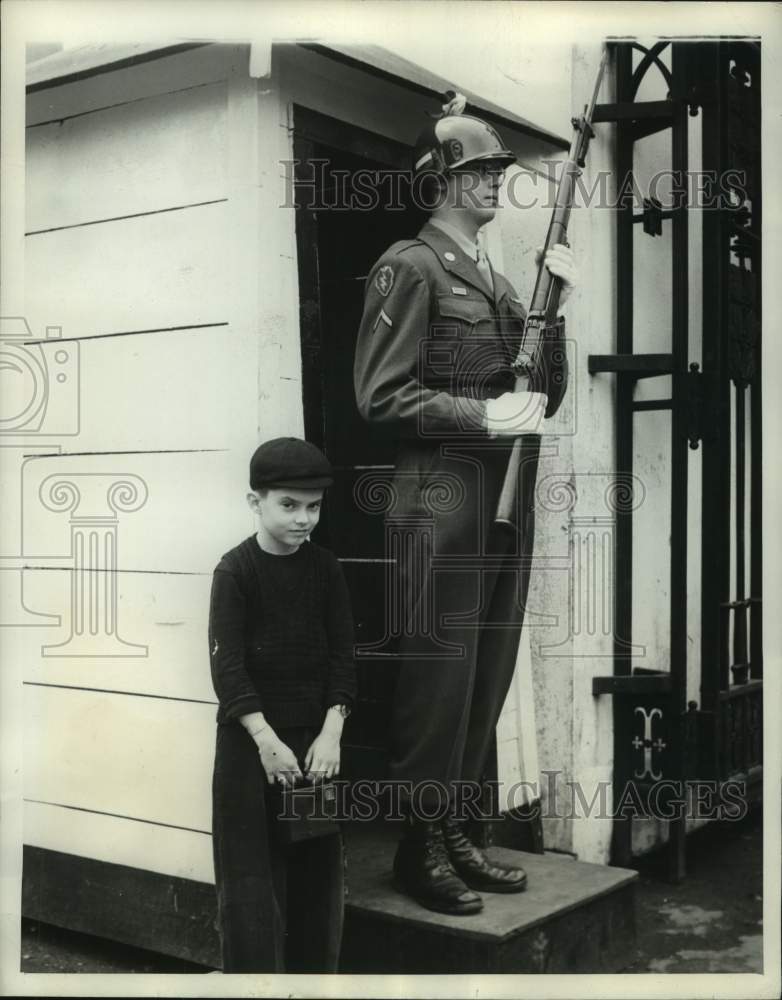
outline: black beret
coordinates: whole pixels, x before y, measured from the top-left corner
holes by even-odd
[[[292,437],[284,437],[266,441],[255,450],[250,462],[250,485],[253,490],[271,487],[282,487],[307,489],[325,487],[333,484],[333,469],[324,454],[314,445],[301,439]]]

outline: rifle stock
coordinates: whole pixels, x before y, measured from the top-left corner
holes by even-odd
[[[523,495],[522,485],[520,481],[522,439],[519,437],[514,439],[505,476],[498,501],[495,519],[495,523],[510,530],[514,528],[517,522],[516,516],[517,496]]]

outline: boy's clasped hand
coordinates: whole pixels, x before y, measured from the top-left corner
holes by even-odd
[[[257,741],[258,750],[267,781],[271,785],[278,783],[283,787],[294,787],[305,779],[315,783],[331,778],[339,774],[340,762],[340,735],[329,730],[325,723],[323,728],[309,748],[305,757],[304,764],[306,771],[303,773],[292,750],[268,727]]]

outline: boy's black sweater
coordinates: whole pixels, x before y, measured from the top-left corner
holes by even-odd
[[[210,604],[209,641],[212,681],[219,700],[218,723],[255,711],[261,711],[273,728],[321,725],[327,708],[335,704],[353,705],[356,687],[353,653],[354,633],[348,592],[340,564],[331,552],[309,541],[290,555],[275,555],[262,551],[255,536],[251,536],[224,555],[214,572]]]

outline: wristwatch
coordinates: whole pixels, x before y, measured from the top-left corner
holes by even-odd
[[[335,710],[345,719],[351,714],[351,708],[343,704],[335,704],[328,707]]]

